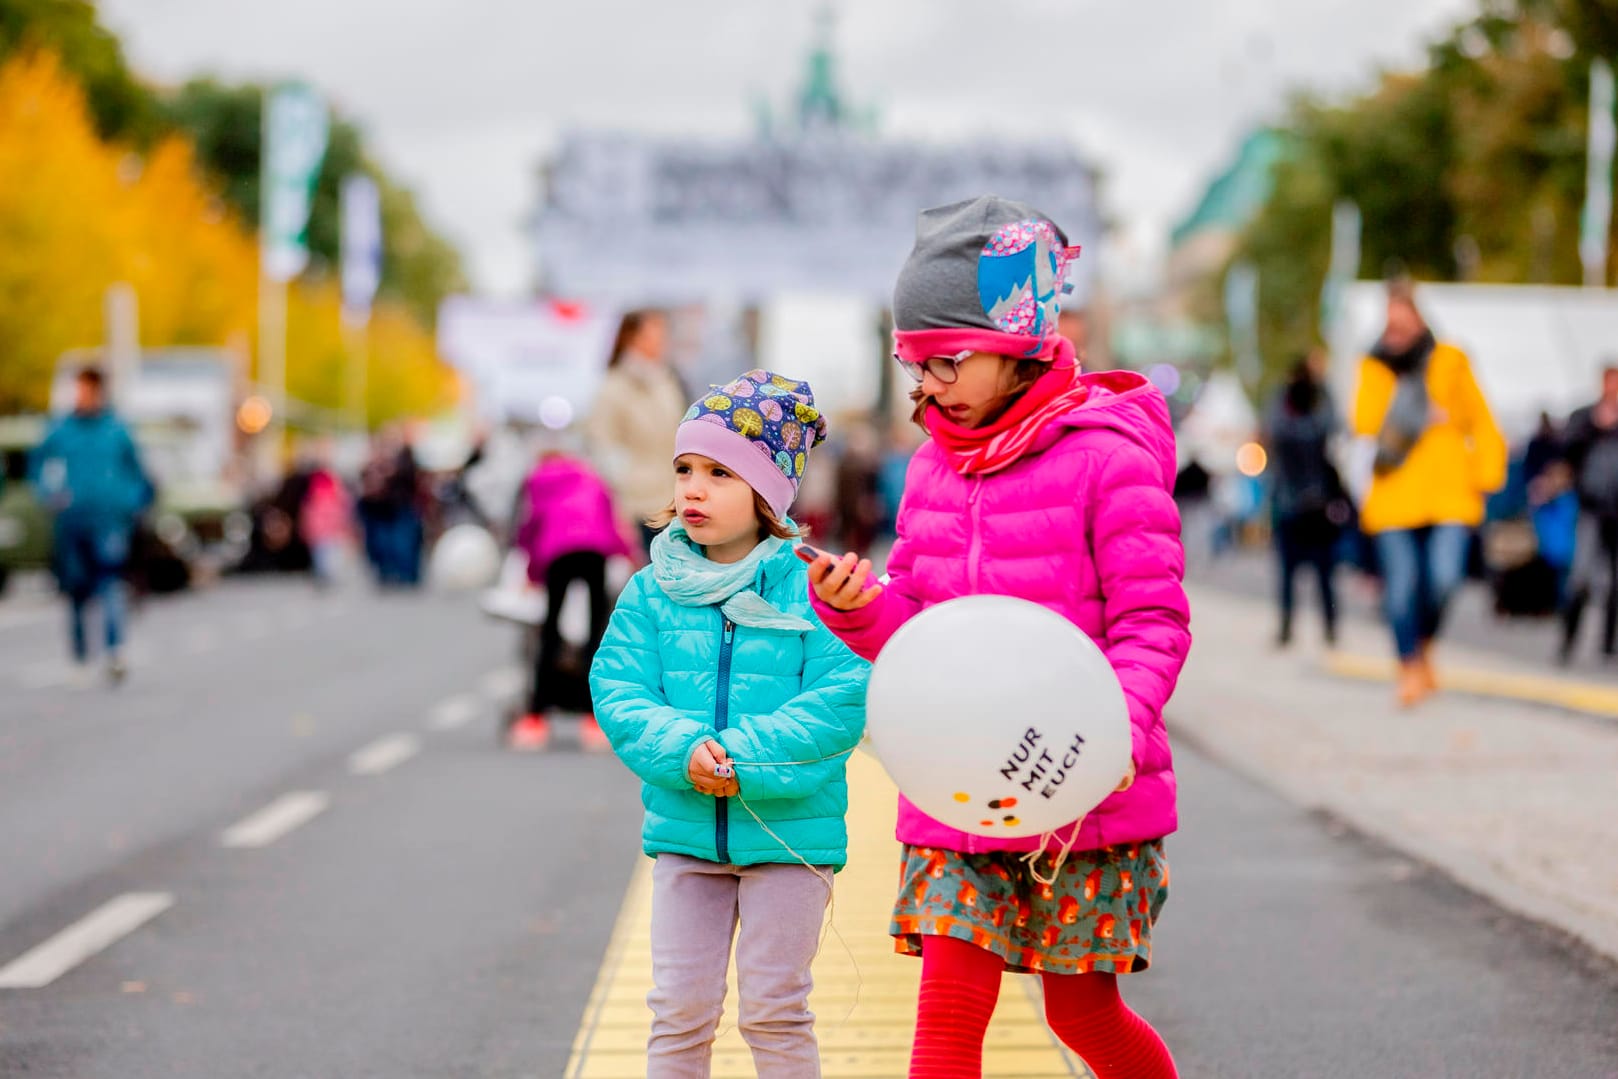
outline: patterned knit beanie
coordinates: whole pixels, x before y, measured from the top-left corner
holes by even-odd
[[[807,383],[761,370],[752,370],[724,386],[715,386],[689,409],[676,433],[674,457],[689,453],[710,457],[733,471],[763,497],[778,519],[784,519],[801,483],[810,449],[826,439],[826,424]]]
[[[1068,246],[1065,234],[1043,214],[1028,205],[994,196],[983,197],[924,210],[918,216],[915,245],[895,285],[893,304],[896,343],[901,359],[923,362],[928,356],[975,349],[1010,356],[1049,360],[1059,346],[1057,319],[1067,265],[1078,257],[1080,248]]]

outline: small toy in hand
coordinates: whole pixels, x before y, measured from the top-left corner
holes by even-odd
[[[797,556],[803,561],[807,563],[814,563],[824,552],[807,544],[800,544],[794,549]]]
[[[714,773],[717,778],[733,778],[735,774],[733,766],[722,763],[717,763],[714,768]]]

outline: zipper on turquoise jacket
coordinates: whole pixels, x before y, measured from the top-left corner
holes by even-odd
[[[728,707],[733,643],[735,626],[728,618],[723,616],[723,634],[718,667],[718,682],[715,715],[715,730],[724,731],[728,724]],[[719,863],[729,863],[728,839],[728,798],[715,798],[716,851]]]

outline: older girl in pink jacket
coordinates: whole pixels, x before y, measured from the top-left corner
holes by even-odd
[[[972,593],[1009,595],[1040,603],[1069,619],[1102,646],[1123,685],[1133,726],[1133,768],[1116,792],[1083,820],[1042,839],[1002,840],[964,834],[928,817],[901,797],[898,837],[905,847],[902,883],[891,928],[899,950],[924,962],[910,1077],[979,1077],[984,1036],[1005,969],[1042,975],[1050,1027],[1102,1079],[1157,1079],[1177,1075],[1169,1051],[1151,1026],[1122,1002],[1115,977],[1149,967],[1152,930],[1169,888],[1163,838],[1176,829],[1175,782],[1163,713],[1191,643],[1178,515],[1171,496],[1175,467],[1174,440],[1164,399],[1145,379],[1128,372],[1080,375],[1071,344],[1056,332],[1058,296],[1066,263],[1078,254],[1052,222],[1028,206],[986,197],[925,211],[893,298],[898,359],[919,383],[917,417],[931,436],[910,464],[886,586],[873,584],[869,561],[823,555],[809,570],[817,611],[854,651],[872,660],[902,623],[929,606]]]

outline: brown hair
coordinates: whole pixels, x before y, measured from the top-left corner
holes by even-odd
[[[1405,307],[1412,312],[1423,326],[1428,326],[1426,317],[1417,303],[1415,282],[1407,276],[1399,276],[1386,281],[1387,298],[1390,305],[1396,305]]]
[[[790,527],[777,516],[763,497],[754,491],[754,505],[760,540],[769,537],[786,540],[800,538],[808,534],[805,529]],[[660,530],[668,526],[677,517],[675,503],[671,500],[668,505],[645,520],[647,526]]]
[[[640,332],[646,322],[652,319],[665,318],[664,312],[658,309],[647,308],[630,311],[623,316],[612,347],[608,365],[609,369],[619,365],[630,344]]]
[[[986,422],[992,422],[1013,406],[1028,389],[1052,367],[1050,361],[1037,359],[1016,359],[1012,388],[995,404],[986,417]],[[916,404],[910,420],[924,431],[927,431],[924,420],[927,409],[935,403],[931,395],[926,395],[919,385],[910,392],[910,399]],[[1003,361],[1010,361],[1011,357],[1001,357]]]

